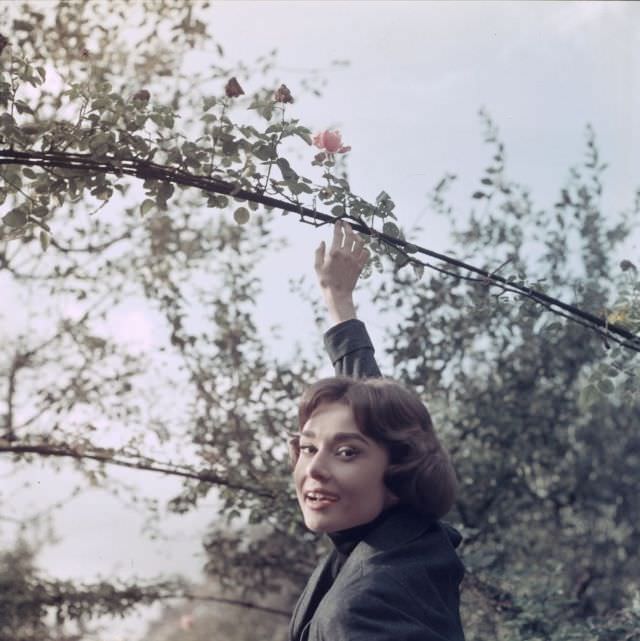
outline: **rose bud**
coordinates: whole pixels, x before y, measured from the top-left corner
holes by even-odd
[[[227,83],[225,87],[225,93],[227,97],[232,98],[238,97],[245,93],[236,78],[237,77],[232,77]]]
[[[283,103],[293,103],[294,100],[289,89],[285,84],[281,84],[281,86],[277,90],[274,95],[275,101]]]
[[[147,103],[150,99],[150,93],[149,91],[145,89],[141,89],[134,94],[133,99],[134,101],[143,103]]]

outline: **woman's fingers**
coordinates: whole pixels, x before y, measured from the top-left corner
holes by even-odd
[[[343,227],[340,221],[339,221],[334,224],[332,244],[331,251],[334,251],[338,250],[342,247],[344,234]]]
[[[325,254],[326,248],[325,243],[323,240],[318,247],[315,252],[315,257],[314,266],[316,271],[319,271],[323,267],[325,259]]]
[[[339,222],[344,232],[344,243],[343,247],[348,251],[350,251],[356,254],[360,252],[364,246],[364,241],[358,233],[354,231],[350,224],[346,222]]]
[[[357,261],[361,268],[366,264],[369,259],[370,255],[370,253],[368,249],[364,248],[362,248],[357,256]]]

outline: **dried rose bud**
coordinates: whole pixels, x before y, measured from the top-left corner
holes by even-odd
[[[9,40],[1,34],[0,35],[0,54],[1,54],[3,50],[9,42]]]
[[[141,102],[146,103],[150,100],[150,93],[147,89],[142,89],[135,93],[132,100]]]
[[[638,271],[636,266],[632,262],[627,259],[625,259],[620,262],[620,267],[623,271],[627,272],[625,271],[633,270],[634,272]]]
[[[275,101],[283,103],[293,103],[294,100],[289,89],[285,84],[281,84],[281,86],[277,90],[274,95]]]
[[[225,87],[225,93],[227,97],[232,98],[238,97],[244,94],[244,91],[235,77],[232,77],[227,83]]]

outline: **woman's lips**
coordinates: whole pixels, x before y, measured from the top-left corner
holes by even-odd
[[[319,510],[327,508],[339,500],[338,496],[330,493],[322,492],[309,491],[304,493],[304,503],[312,509]]]

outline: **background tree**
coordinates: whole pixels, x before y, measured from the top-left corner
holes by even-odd
[[[469,593],[481,592],[491,598],[505,625],[484,623],[486,637],[520,639],[590,638],[636,638],[628,629],[593,632],[588,617],[606,617],[631,602],[639,573],[633,551],[637,544],[638,498],[634,488],[638,478],[638,404],[631,376],[619,388],[619,395],[592,402],[584,381],[595,377],[595,385],[603,385],[603,359],[611,376],[624,376],[625,357],[618,349],[608,358],[606,346],[589,337],[585,330],[561,324],[545,328],[544,315],[529,301],[522,303],[479,284],[457,283],[435,276],[425,285],[412,286],[400,275],[379,291],[378,302],[404,315],[401,323],[389,338],[388,351],[397,365],[396,375],[432,400],[437,423],[445,428],[463,485],[456,512],[466,535],[465,560],[470,571]],[[509,180],[504,165],[504,148],[490,119],[484,115],[494,159],[481,180],[486,205],[456,230],[455,241],[465,254],[488,265],[503,265],[517,279],[527,279],[566,299],[572,290],[579,308],[603,309],[612,295],[612,276],[625,276],[611,258],[629,231],[627,215],[611,221],[601,211],[602,171],[592,133],[588,129],[585,160],[572,170],[555,211],[537,211],[527,190]],[[434,195],[434,209],[448,216],[445,184]]]
[[[53,8],[2,6],[12,31],[3,39],[0,132],[3,150],[79,151],[100,162],[143,160],[136,179],[73,167],[1,165],[4,234],[15,236],[0,253],[0,267],[23,309],[35,310],[7,327],[10,348],[2,353],[3,436],[0,445],[16,476],[42,458],[62,471],[71,461],[82,476],[78,484],[114,486],[108,470],[124,466],[184,478],[184,487],[169,503],[176,513],[187,513],[213,492],[221,508],[204,543],[217,595],[287,611],[324,545],[302,528],[290,487],[285,432],[295,427],[295,400],[305,385],[319,375],[319,332],[312,350],[292,360],[273,354],[257,323],[261,260],[281,243],[273,235],[273,213],[219,194],[208,196],[140,171],[156,161],[211,178],[218,172],[241,187],[269,191],[293,204],[312,188],[280,153],[288,138],[306,140],[309,132],[285,113],[288,101],[268,57],[253,68],[224,68],[221,50],[211,67],[186,74],[182,66],[194,47],[215,48],[194,4],[165,2],[114,11],[106,4],[60,3]],[[418,282],[406,268],[382,274],[375,305],[389,313],[388,355],[395,367],[388,373],[417,388],[429,404],[456,461],[463,488],[453,520],[465,533],[464,559],[470,569],[465,589],[467,637],[517,639],[634,638],[639,607],[634,598],[638,531],[636,403],[630,355],[619,351],[607,359],[597,337],[570,324],[548,327],[550,318],[532,303],[498,297],[486,284],[435,274]],[[598,314],[615,296],[610,282],[620,269],[610,259],[630,227],[606,221],[599,207],[603,170],[591,135],[584,165],[574,170],[554,212],[536,211],[528,192],[507,179],[503,147],[491,122],[485,118],[492,162],[471,202],[481,206],[456,230],[457,251],[490,270],[501,268]],[[86,634],[91,617],[126,613],[135,605],[195,594],[178,581],[145,582],[137,577],[88,586],[42,580],[31,561],[10,567],[19,601],[6,601],[7,635],[23,639]],[[134,350],[111,329],[118,306],[129,300],[144,301],[163,334],[148,350]],[[318,198],[335,215],[370,215],[372,206],[349,192],[348,177],[326,153],[316,160],[329,186]],[[221,95],[231,76],[258,89],[249,97],[256,119],[238,125],[235,97]],[[265,637],[282,624],[283,615],[262,610],[255,620],[255,638]],[[393,202],[383,191],[376,205],[388,232],[402,234],[393,221]],[[433,207],[454,220],[446,202],[447,176],[433,194]],[[606,386],[611,377],[625,380],[606,398],[580,392]],[[626,269],[628,295],[637,293],[634,269]],[[55,70],[63,80],[58,87],[41,81]],[[57,615],[62,624],[47,628],[47,610]],[[226,638],[231,638],[235,610],[228,613]],[[236,210],[234,223],[217,210]],[[14,616],[28,606],[29,617]],[[397,268],[403,257],[391,252]],[[140,41],[130,56],[134,35]],[[248,632],[236,625],[239,639]]]

